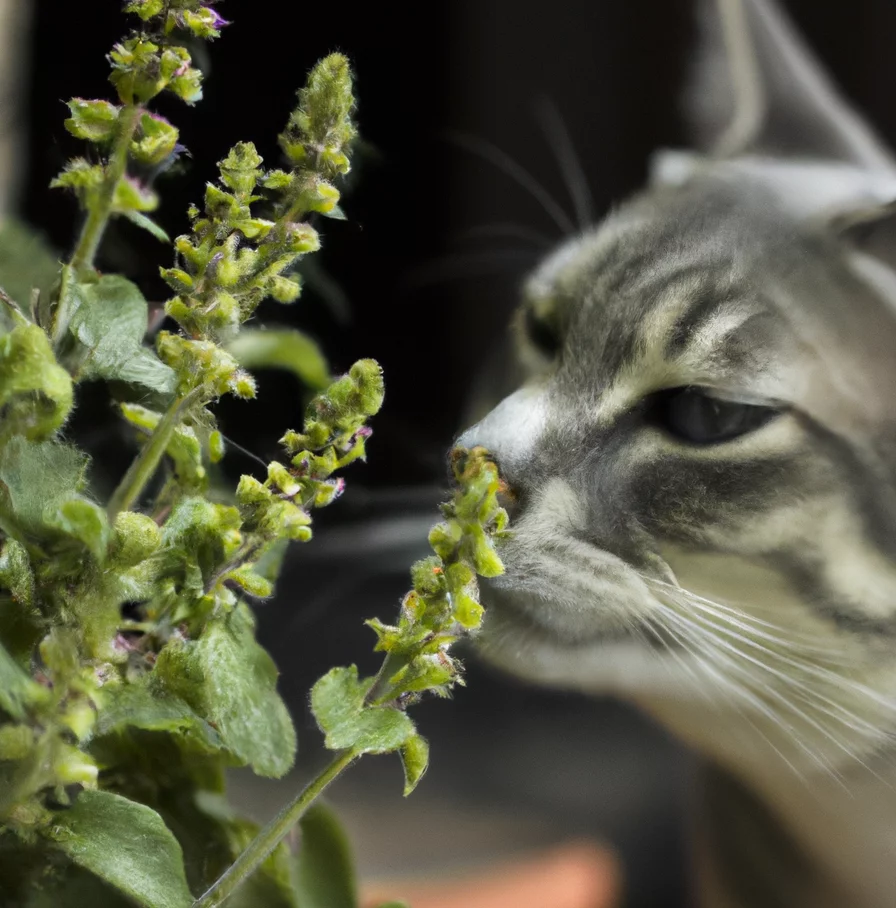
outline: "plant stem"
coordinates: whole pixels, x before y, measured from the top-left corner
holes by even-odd
[[[71,264],[64,264],[62,268],[58,296],[52,316],[50,335],[54,345],[58,349],[69,323],[71,315],[69,311],[71,298],[71,287],[74,271]],[[53,305],[51,297],[47,302],[49,306]]]
[[[194,389],[183,397],[176,399],[162,417],[149,439],[131,465],[111,497],[107,510],[108,522],[112,525],[120,512],[128,509],[139,496],[143,489],[154,473],[184,413],[201,395],[203,388],[199,387]]]
[[[119,129],[107,163],[105,180],[83,226],[70,263],[75,272],[79,277],[92,270],[96,254],[104,232],[110,218],[116,189],[126,170],[129,146],[136,130],[141,110],[139,106],[132,104],[124,107],[120,113]]]
[[[388,691],[385,690],[391,677],[392,677],[411,660],[407,654],[391,652],[387,654],[383,661],[365,698],[365,705],[378,705]]]
[[[257,869],[295,825],[320,794],[355,761],[357,755],[349,749],[337,755],[312,782],[307,785],[296,798],[282,809],[279,814],[264,827],[236,860],[200,898],[193,902],[192,908],[215,908],[223,903]]]

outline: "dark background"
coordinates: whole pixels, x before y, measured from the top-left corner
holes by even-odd
[[[294,307],[265,306],[262,318],[303,327],[319,340],[338,372],[360,356],[375,356],[386,369],[387,403],[376,423],[368,465],[351,468],[348,495],[318,521],[319,539],[290,562],[276,601],[261,608],[262,633],[283,671],[283,692],[296,711],[305,766],[315,760],[316,734],[303,712],[305,693],[316,676],[336,662],[371,662],[369,637],[359,619],[394,609],[418,537],[397,531],[403,518],[431,514],[445,470],[444,453],[461,425],[477,374],[503,336],[521,276],[562,233],[538,201],[506,172],[470,153],[465,146],[492,142],[528,171],[568,213],[573,210],[556,154],[559,130],[539,128],[538,98],[550,98],[585,169],[598,216],[640,185],[650,150],[686,141],[677,101],[694,33],[691,4],[683,0],[462,0],[449,3],[329,4],[227,0],[220,9],[234,24],[209,49],[205,100],[192,111],[169,99],[159,108],[179,126],[193,160],[158,184],[164,202],[157,218],[173,236],[186,227],[185,211],[234,141],[253,139],[271,167],[278,163],[276,140],[304,74],[316,59],[335,48],[348,53],[356,68],[360,128],[366,143],[355,168],[356,185],[345,198],[346,222],[324,222],[325,248],[320,263],[337,292],[308,292]],[[405,806],[398,803],[399,769],[382,759],[360,769],[341,797],[367,873],[458,867],[569,835],[605,835],[620,849],[628,871],[628,905],[677,905],[684,899],[683,809],[691,776],[687,760],[661,735],[621,706],[529,689],[472,662],[467,687],[451,704],[428,704],[418,711],[422,730],[433,739],[433,768],[419,794]],[[61,127],[69,96],[111,97],[104,55],[123,32],[120,3],[34,0],[27,134],[27,168],[21,188],[21,212],[61,250],[69,248],[77,222],[72,199],[45,187],[69,156],[84,151]],[[846,93],[886,136],[896,139],[896,5],[890,0],[794,0],[785,4]],[[283,428],[301,421],[302,391],[286,377],[263,374],[259,403],[222,402],[218,413],[227,435],[261,457],[272,457]],[[125,225],[109,236],[100,265],[128,272],[154,301],[166,297],[156,269],[169,261],[168,249]],[[278,788],[239,789],[260,815],[283,798]],[[104,420],[109,406],[100,396],[83,407],[76,430]],[[128,451],[117,436],[108,436],[101,457],[121,464]],[[422,822],[440,845],[422,848],[416,832]],[[258,468],[235,454],[229,468],[236,472]]]

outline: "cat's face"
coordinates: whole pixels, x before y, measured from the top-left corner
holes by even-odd
[[[892,365],[877,366],[896,349],[896,334],[858,258],[831,232],[795,213],[785,191],[736,172],[710,168],[677,188],[658,188],[618,210],[600,227],[568,242],[545,261],[527,283],[516,327],[530,379],[459,440],[489,447],[511,488],[512,534],[501,550],[507,571],[482,591],[489,610],[481,647],[492,660],[529,677],[585,689],[619,691],[658,712],[701,747],[703,731],[718,737],[718,727],[704,718],[708,708],[737,727],[760,728],[753,739],[787,751],[787,759],[837,765],[846,739],[855,750],[879,746],[881,700],[896,689],[890,642],[896,629],[896,544],[890,395],[881,393],[881,381],[896,391]],[[870,728],[858,746],[854,730],[862,721]]]

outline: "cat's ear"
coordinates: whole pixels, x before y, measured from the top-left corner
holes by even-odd
[[[698,0],[699,45],[685,103],[699,149],[713,157],[727,158],[746,153],[837,161],[875,170],[896,169],[896,161],[868,124],[852,109],[830,80],[774,0]]]

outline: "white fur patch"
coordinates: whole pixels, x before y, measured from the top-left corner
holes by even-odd
[[[532,455],[546,424],[547,408],[543,393],[539,388],[525,387],[511,394],[495,407],[485,418],[462,434],[456,443],[462,447],[484,446],[495,456],[500,464],[523,462]]]

